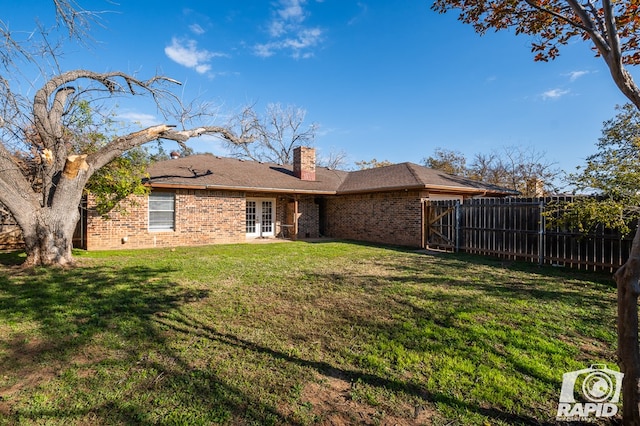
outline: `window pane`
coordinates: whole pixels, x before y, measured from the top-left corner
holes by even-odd
[[[150,207],[152,210],[156,210],[173,211],[174,207],[174,203],[173,199],[160,199],[158,200],[150,199]]]
[[[174,230],[175,224],[175,195],[171,193],[153,193],[149,195],[149,230]]]
[[[256,232],[256,201],[246,201],[246,232],[252,234]]]
[[[272,233],[272,201],[262,201],[262,227],[261,231],[264,233]]]

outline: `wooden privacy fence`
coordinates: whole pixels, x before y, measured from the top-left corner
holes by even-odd
[[[557,226],[548,226],[544,213],[548,204],[553,201],[569,201],[571,197],[550,197],[546,198],[492,198],[470,199],[463,202],[454,200],[434,201],[424,201],[424,230],[426,248],[495,256],[507,259],[532,261],[541,264],[550,264],[584,269],[613,271],[626,261],[631,247],[632,235],[622,237],[618,232],[598,227],[593,233],[583,234],[569,228]]]
[[[19,248],[23,246],[22,232],[21,231],[13,217],[3,204],[0,204],[0,250]]]

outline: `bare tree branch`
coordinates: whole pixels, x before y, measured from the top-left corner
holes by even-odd
[[[239,116],[233,120],[231,127],[239,129],[237,133],[248,136],[240,141],[230,141],[227,145],[235,156],[255,161],[268,162],[279,164],[291,164],[293,160],[293,149],[298,146],[313,145],[318,125],[313,123],[303,129],[306,113],[304,109],[293,106],[284,107],[279,104],[267,104],[266,113],[261,119],[255,111],[254,105],[246,107]]]

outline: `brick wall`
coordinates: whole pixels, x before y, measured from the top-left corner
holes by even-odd
[[[103,219],[90,209],[87,220],[87,250],[163,247],[245,242],[245,220],[246,198],[271,198],[276,200],[276,236],[282,236],[283,225],[293,224],[293,197],[279,194],[249,193],[225,191],[185,190],[176,190],[175,217],[175,231],[148,231],[148,197],[136,197],[137,206],[128,207],[129,215],[113,213],[110,220]],[[319,234],[321,215],[323,220],[326,236],[378,243],[420,247],[422,242],[422,224],[421,193],[417,191],[399,191],[383,193],[327,197],[322,204],[322,214],[315,196],[298,196],[298,239],[317,238]]]
[[[298,239],[313,238],[319,238],[319,206],[315,201],[315,197],[303,197],[298,200]]]
[[[180,189],[175,191],[175,231],[148,231],[148,197],[134,197],[136,205],[127,208],[128,214],[111,213],[109,221],[104,219],[89,208],[87,223],[87,250],[122,249],[214,244],[219,243],[236,243],[245,241],[245,198],[242,192],[230,192]]]
[[[380,193],[331,197],[326,200],[324,227],[327,236],[368,242],[417,247],[422,245],[422,194],[417,191],[398,191]]]

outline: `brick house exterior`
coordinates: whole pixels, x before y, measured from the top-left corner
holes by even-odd
[[[450,175],[410,163],[403,163],[376,169],[348,172],[315,167],[315,149],[303,147],[295,149],[293,167],[205,155],[197,155],[156,163],[149,169],[151,192],[149,197],[137,197],[135,206],[127,209],[128,214],[113,213],[107,221],[93,211],[89,199],[82,246],[89,250],[160,247],[237,243],[256,238],[279,238],[300,239],[326,237],[417,247],[423,245],[423,201],[427,199],[462,199],[467,197],[515,195],[512,191]]]
[[[332,237],[378,243],[417,247],[422,246],[422,202],[425,194],[419,191],[395,191],[377,193],[349,195],[327,198],[326,222],[327,236]]]
[[[85,249],[90,250],[115,249],[124,247],[133,248],[164,247],[244,242],[244,222],[245,198],[242,192],[230,192],[202,190],[178,189],[170,192],[175,194],[175,231],[165,232],[159,231],[155,232],[149,231],[148,213],[149,209],[149,197],[136,196],[131,206],[127,208],[127,213],[112,213],[108,219],[104,219],[93,210],[88,209],[87,216]],[[202,220],[203,216],[210,219]]]
[[[314,148],[301,147],[294,150],[294,167],[206,155],[196,155],[155,163],[148,169],[149,177],[146,183],[151,187],[150,196],[132,196],[126,214],[111,212],[108,220],[96,214],[91,196],[86,200],[74,239],[74,246],[94,250],[187,246],[245,242],[257,238],[306,239],[324,237],[415,247],[423,247],[424,229],[423,205],[425,200],[440,199],[462,199],[470,197],[517,195],[513,191],[451,175],[411,163],[404,163],[372,169],[349,172],[316,167]],[[20,247],[21,235],[10,215],[4,214],[0,228],[0,248]]]

